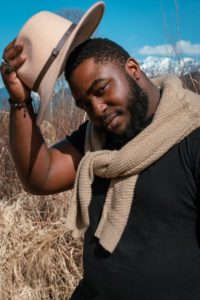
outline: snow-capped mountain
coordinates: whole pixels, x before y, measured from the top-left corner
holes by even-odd
[[[192,58],[185,58],[178,60],[173,59],[168,57],[164,58],[150,56],[139,62],[142,69],[148,76],[152,77],[156,77],[156,76],[169,74],[171,73],[179,75],[177,76],[184,75],[185,75],[192,72],[200,72],[200,61],[196,60]],[[61,76],[56,83],[54,90],[55,95],[56,94],[64,88],[68,95],[69,93],[69,89],[67,84],[63,77],[64,76]],[[4,101],[9,97],[5,87],[0,85],[0,109],[5,106]],[[37,107],[39,103],[39,98],[38,94],[33,92],[32,95],[33,98],[36,106]]]
[[[173,59],[168,57],[162,58],[150,56],[146,58],[141,62],[140,61],[140,65],[142,69],[148,76],[153,77],[160,75],[163,75],[173,73],[177,74],[178,76],[188,74],[186,73],[195,72],[200,72],[200,61],[198,61],[192,58],[185,58],[178,60]]]

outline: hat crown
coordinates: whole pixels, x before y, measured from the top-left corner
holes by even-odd
[[[58,15],[45,11],[43,11],[38,13],[29,19],[24,26],[19,34],[19,38],[22,39],[25,45],[23,54],[27,55],[27,62],[20,68],[19,73],[21,76],[22,81],[24,81],[29,88],[32,89],[35,81],[37,78],[42,68],[50,56],[53,50],[69,27],[71,26],[72,22]],[[29,69],[31,65],[31,70]]]

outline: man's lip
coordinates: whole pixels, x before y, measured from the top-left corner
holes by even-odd
[[[104,126],[107,126],[105,127],[109,126],[109,125],[118,114],[116,113],[112,113],[106,116],[104,116],[103,121]]]

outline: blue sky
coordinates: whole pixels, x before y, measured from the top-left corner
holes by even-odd
[[[194,0],[129,0],[105,0],[106,8],[105,14],[98,29],[97,35],[103,37],[109,38],[121,44],[134,57],[139,60],[143,59],[147,56],[171,56],[172,54],[170,43],[181,45],[182,52],[183,56],[188,56],[200,60],[200,24],[199,20],[200,16],[200,0]],[[20,0],[16,1],[12,0],[7,1],[3,0],[1,4],[0,33],[0,56],[2,56],[4,47],[14,38],[16,37],[20,29],[28,18],[34,14],[42,10],[46,10],[54,12],[58,12],[64,9],[71,8],[80,9],[84,12],[96,1],[90,0]]]

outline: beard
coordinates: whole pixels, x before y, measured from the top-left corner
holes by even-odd
[[[126,127],[125,131],[121,135],[117,135],[113,133],[109,132],[109,136],[114,144],[115,144],[116,148],[120,148],[122,146],[141,132],[144,128],[150,124],[153,118],[153,116],[152,116],[147,119],[148,103],[148,97],[144,90],[143,90],[131,76],[126,73],[125,75],[129,86],[128,101],[128,105],[127,107],[131,117],[129,122]]]

